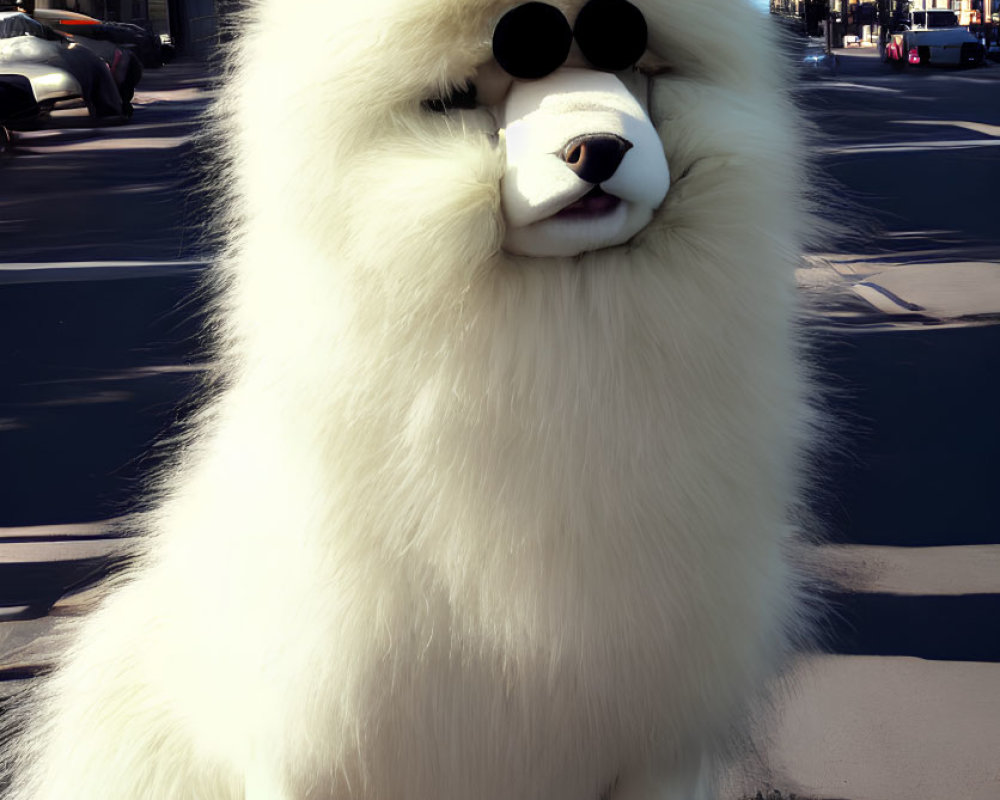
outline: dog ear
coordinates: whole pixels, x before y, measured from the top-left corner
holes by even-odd
[[[493,51],[495,59],[506,72],[516,78],[528,80],[541,78],[552,73],[566,61],[572,44],[573,34],[568,21],[559,9],[541,2],[528,2],[512,9],[505,14],[496,25],[493,36]]]
[[[581,50],[591,65],[601,70],[616,72],[634,66],[646,50],[648,34],[647,24],[641,11],[626,0],[591,0],[579,11],[574,28],[574,35]]]

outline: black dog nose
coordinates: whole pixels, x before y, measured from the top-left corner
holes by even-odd
[[[609,134],[577,136],[567,144],[562,153],[562,157],[571,170],[588,183],[598,184],[609,179],[616,171],[628,150],[632,148],[632,143],[616,135]]]

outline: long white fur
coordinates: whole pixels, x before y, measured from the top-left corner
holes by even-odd
[[[661,135],[674,184],[652,223],[627,245],[564,259],[505,256],[499,187],[505,164],[486,113],[431,114],[419,102],[461,84],[488,60],[490,31],[511,0],[304,0],[295,7],[260,2],[234,60],[234,81],[218,114],[227,136],[230,238],[219,268],[226,289],[219,306],[221,385],[163,483],[141,558],[75,633],[59,665],[23,708],[24,726],[5,756],[13,781],[6,800],[383,800],[599,800],[691,800],[709,791],[703,768],[801,632],[800,591],[791,558],[810,413],[794,327],[793,272],[803,220],[794,115],[779,89],[773,43],[761,15],[737,0],[635,0],[650,26],[651,116]],[[554,2],[573,20],[580,0]]]

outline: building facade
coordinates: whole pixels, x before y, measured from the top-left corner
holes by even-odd
[[[1000,0],[771,0],[771,12],[801,19],[810,35],[820,35],[825,29],[828,21],[834,32],[834,41],[846,34],[854,35],[868,41],[876,41],[881,28],[887,26],[892,18],[912,10],[942,9],[954,11],[961,26],[975,26],[992,21],[1000,14]]]

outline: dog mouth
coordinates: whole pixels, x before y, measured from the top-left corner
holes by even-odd
[[[620,198],[606,192],[598,186],[594,186],[586,195],[556,213],[553,218],[562,218],[581,219],[604,216],[616,210],[622,202]]]

